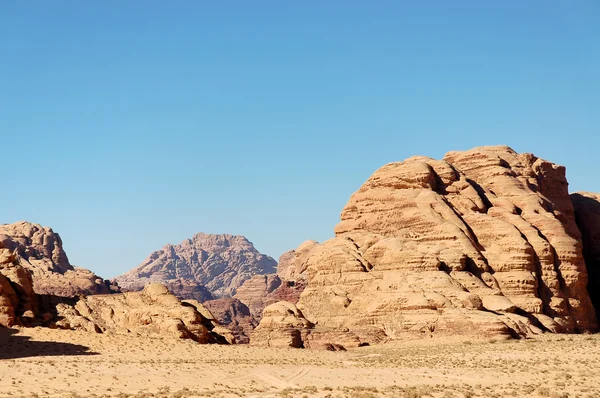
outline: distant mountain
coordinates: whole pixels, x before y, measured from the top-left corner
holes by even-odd
[[[173,293],[181,298],[191,298],[202,301],[220,297],[228,297],[233,296],[238,288],[247,280],[256,275],[274,273],[278,263],[272,258],[258,252],[250,241],[246,237],[226,234],[211,234],[199,233],[177,245],[168,244],[161,249],[152,253],[136,268],[114,279],[124,291],[139,291],[147,284],[153,282],[159,282],[165,284]]]

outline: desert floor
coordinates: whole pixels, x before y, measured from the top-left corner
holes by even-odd
[[[225,346],[201,345],[188,341],[94,334],[84,332],[31,328],[27,329],[0,329],[0,397],[364,397],[596,397],[600,397],[600,335],[546,335],[530,339],[495,342],[488,340],[427,339],[354,349],[344,352],[335,352],[292,349],[268,349],[245,346]]]

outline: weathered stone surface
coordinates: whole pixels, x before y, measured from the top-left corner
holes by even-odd
[[[298,302],[300,295],[304,289],[306,282],[302,270],[302,266],[305,261],[310,250],[319,243],[315,241],[311,240],[303,243],[295,250],[288,251],[281,256],[277,268],[277,274],[261,275],[254,276],[246,281],[236,292],[235,297],[237,298],[249,307],[251,312],[256,319],[260,320],[265,307],[280,301],[287,301],[294,304]]]
[[[136,291],[141,289],[147,284],[153,282],[160,282],[172,286],[178,283],[187,284],[196,283],[206,288],[216,297],[231,297],[245,281],[255,275],[273,273],[277,264],[271,257],[259,253],[254,247],[252,243],[242,236],[235,236],[226,234],[218,235],[200,233],[178,245],[166,245],[163,249],[154,252],[136,268],[115,279],[121,288],[128,291]],[[186,291],[180,291],[176,294],[181,294]],[[181,298],[190,298],[185,296]]]
[[[361,344],[359,338],[346,330],[333,330],[317,327],[306,319],[300,310],[292,302],[280,301],[266,307],[259,325],[252,334],[251,344],[259,346],[274,347],[308,348],[334,350],[345,350],[344,345],[356,347]]]
[[[221,327],[210,312],[199,303],[193,300],[182,302],[168,291],[164,285],[154,283],[146,286],[142,291],[119,294],[82,296],[74,298],[58,298],[54,296],[42,297],[42,304],[45,312],[54,316],[45,324],[50,327],[85,330],[91,332],[125,334],[145,336],[170,336],[183,339],[191,339],[200,343],[224,343],[233,342],[233,337],[229,331]]]
[[[195,281],[191,281],[179,278],[181,279],[178,279],[159,282],[167,287],[170,292],[180,299],[192,299],[201,302],[215,299],[210,291],[204,286]]]
[[[264,308],[271,304],[281,301],[287,301],[294,304],[297,303],[305,286],[305,282],[303,278],[296,280],[283,280],[276,274],[258,275],[246,281],[237,291],[235,297],[248,306],[253,316],[260,321]]]
[[[364,343],[400,338],[410,333],[422,335],[458,334],[486,336],[516,336],[543,331],[571,331],[596,330],[597,324],[586,287],[587,274],[573,208],[568,192],[564,168],[529,154],[518,154],[507,146],[477,148],[464,152],[449,152],[442,161],[419,156],[386,165],[376,171],[350,199],[341,214],[341,221],[335,228],[336,237],[309,249],[295,271],[306,279],[307,284],[297,305],[308,320],[330,330],[349,330]],[[271,324],[261,322],[262,337]]]
[[[587,267],[589,280],[588,285],[588,290],[598,318],[600,318],[600,194],[581,192],[570,195],[571,197],[575,211],[576,222],[582,234],[583,252]]]
[[[9,327],[14,325],[55,327],[99,332],[153,336],[170,336],[194,340],[200,343],[234,343],[234,337],[230,331],[219,324],[209,310],[196,301],[190,300],[182,303],[161,284],[150,284],[141,292],[122,294],[102,294],[72,297],[75,292],[90,291],[96,293],[102,289],[86,282],[94,279],[86,277],[93,274],[86,270],[78,271],[69,264],[59,238],[50,229],[27,223],[19,223],[11,226],[2,226],[3,234],[0,238],[0,326]],[[109,285],[100,281],[95,284],[109,291]],[[36,294],[33,289],[53,292],[55,294]],[[81,281],[68,277],[69,273],[77,275]]]
[[[4,249],[0,257],[14,256],[16,262],[31,273],[35,292],[39,294],[50,294],[67,297],[79,294],[103,294],[118,291],[118,288],[86,269],[72,266],[63,248],[61,237],[49,228],[26,222],[0,225],[0,246]]]
[[[255,345],[273,347],[283,347],[304,348],[302,336],[302,332],[313,327],[313,324],[306,320],[301,311],[297,309],[294,304],[287,302],[277,302],[266,307],[263,312],[263,317],[259,325],[253,333],[251,342]]]
[[[251,313],[256,315],[260,318],[265,307],[280,300],[273,300],[269,295],[274,291],[281,286],[282,282],[280,278],[275,274],[270,274],[268,275],[257,275],[247,280],[241,287],[237,289],[235,297],[249,307]]]
[[[224,298],[220,299],[210,300],[202,303],[214,316],[219,323],[230,330],[233,335],[236,344],[248,344],[252,330],[258,325],[258,322],[252,314],[247,306],[239,300],[234,298]]]
[[[14,252],[7,248],[3,247],[4,243],[0,241],[0,326],[7,327],[22,323],[22,318],[29,317],[38,311],[38,304],[37,297],[34,292],[31,274],[25,269],[17,263],[17,258]]]
[[[0,249],[0,327],[9,327],[14,325],[55,327],[101,333],[133,334],[148,336],[172,336],[178,338],[192,339],[200,343],[234,343],[234,337],[230,331],[219,324],[209,310],[194,300],[182,303],[162,285],[156,284],[148,285],[142,292],[71,297],[64,297],[53,295],[39,295],[34,292],[33,283],[30,272],[16,262],[14,257],[6,256],[6,249]]]
[[[237,289],[234,300],[230,299],[211,300],[203,303],[215,311],[220,322],[230,328],[236,336],[236,343],[248,343],[251,332],[258,324],[262,316],[264,308],[280,301],[287,301],[295,304],[299,299],[306,283],[302,277],[294,273],[288,274],[298,278],[298,280],[282,280],[278,274],[256,275],[246,281]],[[299,257],[295,251],[291,251],[281,256],[279,264],[286,266],[286,260],[291,264]]]
[[[281,256],[277,267],[277,274],[283,281],[294,281],[302,278],[301,273],[303,263],[306,259],[306,256],[311,249],[319,243],[313,240],[308,240],[303,243],[294,250],[288,251]]]

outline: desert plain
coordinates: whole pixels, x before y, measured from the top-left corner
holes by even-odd
[[[5,397],[319,397],[543,397],[600,398],[600,334],[559,335],[549,334],[514,340],[468,339],[455,337],[414,339],[338,352],[287,348],[269,348],[246,345],[203,345],[187,340],[90,333],[83,331],[59,330],[38,327],[0,329],[2,344],[5,348],[0,356],[0,396]]]

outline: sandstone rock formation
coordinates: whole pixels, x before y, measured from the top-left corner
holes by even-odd
[[[345,347],[356,347],[361,344],[359,338],[345,330],[321,330],[305,318],[301,311],[291,302],[281,301],[265,307],[263,317],[259,325],[252,334],[251,344],[258,346],[275,347],[309,348],[335,350],[345,350]]]
[[[449,152],[442,161],[420,156],[385,165],[374,173],[350,199],[341,214],[341,221],[335,228],[335,238],[311,247],[294,272],[303,275],[307,283],[297,305],[306,319],[329,331],[347,330],[357,336],[362,343],[375,343],[416,333],[421,335],[458,334],[486,336],[515,336],[547,330],[557,332],[596,330],[597,323],[587,290],[587,273],[564,168],[529,154],[518,154],[507,146],[477,148],[464,152]],[[261,336],[274,327],[265,314],[257,330]]]
[[[218,235],[200,233],[178,245],[167,245],[162,249],[151,254],[141,265],[116,279],[118,283],[124,290],[133,291],[140,290],[147,284],[151,282],[160,282],[172,286],[179,283],[184,284],[196,283],[206,288],[216,297],[228,297],[233,295],[239,286],[256,274],[266,274],[275,272],[276,262],[270,257],[259,253],[254,247],[252,243],[242,236],[235,236],[226,234]]]
[[[83,296],[71,299],[53,300],[45,297],[44,310],[49,313],[55,317],[47,323],[48,326],[69,329],[83,329],[91,332],[123,334],[146,336],[171,336],[183,339],[191,339],[200,343],[233,343],[233,336],[230,331],[219,325],[215,318],[208,310],[195,300],[181,302],[164,285],[153,283],[146,286],[142,291],[119,294]]]
[[[37,297],[33,290],[33,282],[30,273],[17,263],[15,254],[0,243],[0,326],[9,327],[18,324],[22,324],[22,319],[32,319],[38,311],[38,304]]]
[[[593,304],[595,308],[597,317],[600,318],[600,194],[582,192],[573,194],[572,193],[571,197],[575,210],[576,221],[582,234],[583,253],[587,266],[589,282],[588,283],[588,291]]]
[[[214,316],[219,323],[231,331],[233,335],[236,344],[248,344],[252,330],[258,325],[258,322],[252,314],[247,306],[239,300],[234,298],[223,298],[203,302],[202,305],[208,309]]]
[[[251,332],[258,324],[266,307],[280,301],[285,301],[295,304],[298,300],[305,286],[305,282],[301,274],[296,275],[296,270],[305,258],[307,250],[318,243],[314,241],[307,241],[296,250],[292,250],[282,255],[277,267],[277,274],[256,275],[244,282],[237,290],[233,300],[226,298],[202,302],[216,315],[220,323],[231,329],[236,338],[236,344],[248,344]]]
[[[45,276],[42,281],[56,283],[63,281],[68,288],[90,286],[83,284],[68,284],[71,279],[50,276],[38,268],[45,264],[65,267],[58,271],[54,268],[48,271],[61,275],[60,270],[66,274],[70,272],[67,258],[51,257],[52,251],[46,251],[48,240],[37,240],[40,229],[35,225],[35,234],[27,235],[31,240],[8,238],[5,234],[0,242],[0,327],[10,327],[14,325],[51,327],[55,328],[78,329],[101,333],[132,334],[150,336],[169,336],[192,339],[201,343],[233,343],[233,336],[229,330],[221,326],[207,309],[197,302],[192,300],[182,303],[163,286],[158,284],[150,284],[141,292],[121,294],[101,294],[86,296],[69,297],[50,294],[36,294],[33,289],[41,286],[52,291],[56,291],[56,285],[36,284],[35,275]],[[60,254],[62,249],[59,241],[54,241],[50,246]],[[54,236],[50,230],[44,229],[46,238]],[[26,264],[31,268],[27,269],[21,264]],[[60,293],[66,292],[58,289]]]
[[[211,292],[204,286],[197,282],[181,278],[159,282],[167,287],[169,291],[179,298],[184,299],[191,299],[203,302],[210,300],[214,300],[215,298]],[[134,291],[140,288],[142,284],[138,284],[136,289],[128,289]],[[148,282],[144,282],[145,285]]]
[[[193,300],[181,302],[161,284],[150,284],[142,292],[71,297],[63,297],[52,295],[38,295],[34,293],[31,275],[25,268],[16,263],[15,259],[5,255],[5,249],[0,249],[0,327],[10,327],[14,325],[35,326],[80,330],[99,333],[131,334],[146,336],[169,336],[185,339],[191,339],[201,343],[234,343],[234,337],[229,330],[221,326],[212,314],[204,306]]]
[[[34,291],[39,294],[49,294],[68,297],[80,294],[103,294],[118,291],[118,288],[86,269],[72,266],[63,248],[61,237],[49,228],[26,222],[20,222],[13,224],[0,225],[0,246],[4,251],[4,256],[14,255],[16,262],[32,273]]]
[[[311,249],[319,243],[313,240],[309,240],[304,242],[294,250],[288,251],[281,256],[277,267],[277,274],[283,281],[294,281],[304,278],[298,271],[302,269],[302,265]]]
[[[256,319],[260,320],[265,307],[280,301],[287,301],[293,304],[297,303],[305,286],[305,281],[301,278],[297,280],[283,280],[276,274],[270,274],[268,275],[257,275],[246,281],[237,291],[235,297],[245,304]]]

